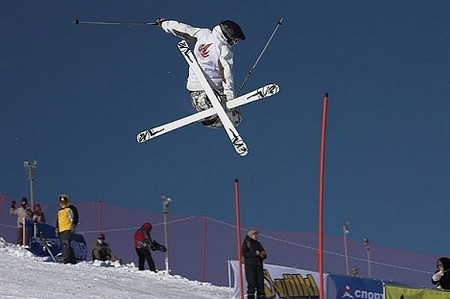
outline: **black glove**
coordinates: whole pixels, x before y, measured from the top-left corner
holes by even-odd
[[[151,251],[155,251],[156,249],[154,242],[153,240],[153,242],[151,241],[148,242],[149,248]]]
[[[267,255],[265,251],[263,249],[261,252],[260,250],[259,257],[262,259],[266,259],[267,257]]]
[[[10,208],[12,209],[16,209],[16,201],[11,201],[11,205]]]
[[[142,248],[147,248],[152,251],[156,250],[154,248],[153,242],[150,240],[146,240],[142,242],[140,242],[141,249]]]
[[[167,21],[167,19],[163,17],[160,17],[156,19],[155,22],[158,26],[161,26],[164,21]]]

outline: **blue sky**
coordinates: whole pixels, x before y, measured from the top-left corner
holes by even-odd
[[[100,200],[126,207],[152,211],[161,211],[161,194],[172,196],[171,213],[207,216],[234,223],[234,180],[239,179],[243,226],[299,231],[317,231],[318,183],[322,93],[329,92],[326,162],[324,228],[326,234],[340,236],[344,220],[350,222],[350,239],[361,240],[367,236],[372,244],[446,255],[450,246],[450,239],[444,237],[450,206],[449,105],[450,57],[450,2],[446,1],[209,1],[89,1],[1,1],[0,6],[0,122],[2,143],[0,149],[0,192],[15,198],[30,194],[22,161],[38,160],[34,201],[54,204],[59,193],[66,192],[76,201]],[[249,147],[249,154],[243,158],[236,154],[223,131],[210,129],[194,124],[142,144],[135,143],[135,133],[193,113],[185,86],[187,67],[176,46],[178,39],[153,26],[73,25],[75,19],[94,21],[153,21],[161,15],[200,27],[212,27],[223,19],[232,19],[241,24],[248,39],[234,47],[236,88],[240,86],[281,17],[284,21],[247,83],[243,93],[274,81],[280,85],[281,92],[268,100],[242,107],[243,121],[238,129]]]

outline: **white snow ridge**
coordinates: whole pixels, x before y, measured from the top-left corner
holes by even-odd
[[[162,272],[154,273],[148,270],[139,271],[133,263],[124,265],[101,262],[80,262],[75,265],[55,263],[48,258],[37,257],[20,246],[8,243],[0,236],[0,288],[1,298],[31,298],[42,299],[81,298],[85,299],[92,298],[107,298],[111,299],[120,298],[171,299],[195,299],[230,298],[230,289],[196,281],[191,281],[179,276],[166,275]]]

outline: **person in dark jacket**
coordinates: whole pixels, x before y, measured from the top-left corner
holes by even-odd
[[[267,255],[262,245],[258,240],[258,232],[255,230],[250,230],[244,240],[242,247],[242,254],[244,258],[245,269],[245,273],[247,284],[247,299],[253,299],[257,298],[261,299],[265,298],[264,285],[264,277],[263,260],[267,258]],[[256,298],[255,295],[255,290],[256,292]]]
[[[114,262],[118,260],[116,256],[113,254],[111,249],[108,243],[105,242],[105,235],[102,233],[100,233],[92,248],[92,260],[107,261],[109,261]]]
[[[438,268],[432,276],[431,282],[435,285],[436,285],[438,289],[445,290],[450,290],[450,258],[446,257],[442,257],[437,260],[437,268]]]
[[[160,251],[165,252],[166,248],[162,245],[151,239],[150,233],[152,229],[152,223],[146,222],[136,231],[134,237],[134,241],[135,249],[139,259],[138,262],[138,270],[145,270],[145,260],[148,263],[150,271],[157,272],[154,261],[152,257],[151,251],[159,250]]]
[[[59,236],[61,244],[62,249],[63,263],[66,264],[68,263],[75,264],[76,262],[75,254],[73,249],[71,246],[71,242],[76,230],[76,226],[78,225],[78,211],[76,207],[70,204],[70,200],[69,196],[65,194],[61,194],[59,197],[60,209],[58,210],[56,224],[56,231]]]

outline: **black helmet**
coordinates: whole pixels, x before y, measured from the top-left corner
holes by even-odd
[[[243,40],[247,39],[246,38],[240,26],[235,22],[231,20],[223,20],[225,21],[221,21],[220,25],[222,32],[230,45],[232,45],[236,43],[238,39]]]
[[[61,194],[60,193],[59,198],[60,203],[70,204],[68,203],[70,203],[70,199],[68,195],[66,194]]]

